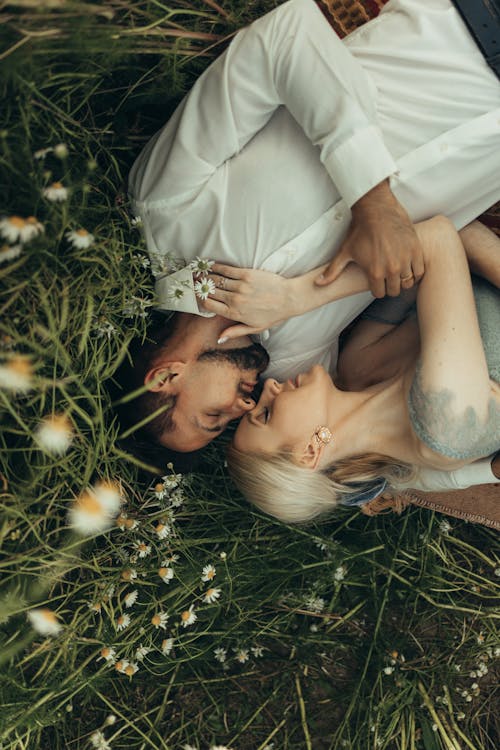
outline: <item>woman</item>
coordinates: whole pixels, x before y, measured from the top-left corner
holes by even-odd
[[[409,478],[418,466],[452,470],[497,451],[500,446],[500,240],[476,223],[459,235],[450,222],[441,216],[415,226],[424,250],[426,272],[417,289],[417,321],[411,316],[399,325],[365,320],[348,342],[340,372],[351,371],[349,386],[368,382],[368,387],[354,391],[340,390],[322,367],[318,366],[283,384],[269,378],[256,407],[242,419],[228,452],[228,467],[243,493],[265,511],[285,521],[305,521],[338,504],[347,495],[352,495],[382,477],[395,484]],[[478,283],[475,301],[468,265],[488,280]],[[363,351],[370,375],[353,366]]]

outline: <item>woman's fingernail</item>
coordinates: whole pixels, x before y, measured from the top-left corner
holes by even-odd
[[[222,344],[226,343],[228,341],[228,337],[222,337],[217,340],[217,344],[221,345]]]

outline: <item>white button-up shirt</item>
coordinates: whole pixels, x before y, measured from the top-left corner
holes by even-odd
[[[134,165],[129,179],[133,212],[141,217],[149,253],[158,256],[170,254],[188,263],[197,256],[245,267],[258,267],[290,277],[301,274],[330,260],[338,249],[350,224],[350,207],[369,190],[389,176],[393,191],[415,222],[443,212],[460,228],[500,199],[500,85],[449,0],[390,0],[379,16],[340,42],[312,0],[291,0],[239,32],[226,50],[201,76],[164,128],[148,143]],[[374,298],[367,292],[329,304],[273,327],[265,344],[272,360],[267,374],[278,378],[291,377],[318,362],[334,372],[339,332]],[[159,306],[173,308],[164,279],[158,282]],[[192,293],[184,310],[199,312]]]

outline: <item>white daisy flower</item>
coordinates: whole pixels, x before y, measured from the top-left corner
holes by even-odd
[[[169,282],[167,286],[167,297],[171,304],[175,305],[181,302],[186,292],[187,284],[177,281]]]
[[[244,648],[236,650],[235,655],[235,659],[240,663],[246,663],[249,659],[249,650]]]
[[[120,575],[121,579],[127,582],[131,582],[137,579],[138,575],[136,570],[132,568],[122,570]]]
[[[106,718],[104,724],[109,726],[115,724],[117,719],[116,715],[112,714],[109,714]]]
[[[116,652],[113,647],[105,646],[100,651],[100,655],[97,660],[101,660],[102,659],[114,665],[116,661]]]
[[[220,559],[224,561],[225,560],[227,559],[227,553],[225,551],[221,551],[219,555]]]
[[[32,240],[44,231],[43,225],[33,215],[25,219],[16,215],[4,218],[0,222],[0,235],[11,244],[18,242],[24,244]]]
[[[126,676],[132,677],[139,669],[138,663],[130,662],[129,661],[122,671]]]
[[[59,181],[57,181],[42,190],[42,194],[45,198],[51,202],[62,202],[68,199],[68,189]]]
[[[171,507],[176,508],[181,507],[185,500],[185,495],[182,489],[178,488],[179,489],[174,490],[171,495],[169,499]]]
[[[36,430],[35,435],[36,441],[41,448],[47,452],[56,455],[63,455],[68,449],[73,439],[73,428],[71,423],[67,416],[63,414],[54,414],[44,418]]]
[[[83,228],[76,230],[69,230],[65,233],[65,237],[72,246],[77,249],[87,249],[93,244],[94,240],[94,235],[89,232]]]
[[[388,666],[383,669],[384,674],[389,675],[393,673],[394,671],[394,666]]]
[[[227,650],[222,647],[219,647],[215,648],[213,653],[215,658],[218,662],[223,663],[226,661],[227,655]]]
[[[202,259],[198,256],[194,260],[189,263],[189,267],[193,272],[195,274],[205,274],[210,271],[215,262],[213,261]]]
[[[215,602],[220,598],[221,592],[221,588],[209,588],[205,593],[202,600],[206,603],[211,604]]]
[[[0,247],[0,264],[16,259],[20,256],[23,251],[23,247],[20,243],[15,245],[4,245]]]
[[[264,648],[261,645],[252,646],[250,650],[255,658],[259,658],[263,656],[264,652]]]
[[[46,147],[48,148],[43,148],[36,151],[33,154],[34,159],[38,161],[44,159],[48,154],[52,152],[52,147]]]
[[[321,613],[323,610],[326,604],[325,600],[323,598],[314,596],[315,595],[311,595],[304,600],[304,606],[309,610],[316,613]]]
[[[120,530],[125,531],[125,530],[130,531],[136,530],[140,525],[138,521],[127,516],[127,514],[122,512],[117,516],[116,523]]]
[[[170,567],[165,567],[161,566],[158,571],[158,574],[162,581],[167,584],[173,579],[174,575],[174,570]]]
[[[94,731],[90,737],[90,741],[92,746],[96,750],[109,750],[112,748],[106,740],[104,734],[100,731]]]
[[[118,333],[118,330],[106,317],[102,316],[98,317],[94,316],[93,320],[92,329],[96,334],[98,338],[107,337],[108,341],[115,335]]]
[[[120,509],[122,502],[122,496],[120,487],[117,483],[107,480],[100,480],[94,484],[93,490],[95,494],[109,513],[115,515]]]
[[[452,527],[450,523],[445,519],[441,521],[439,525],[439,529],[441,533],[447,535],[451,531]]]
[[[126,628],[130,625],[131,621],[131,616],[126,613],[124,613],[118,617],[116,621],[116,629],[118,632],[125,629]]]
[[[53,150],[55,156],[60,159],[65,159],[68,155],[69,151],[67,145],[64,143],[57,143]]]
[[[124,603],[127,608],[129,608],[133,606],[136,602],[138,598],[138,591],[139,590],[135,589],[134,590],[127,594],[124,598]]]
[[[163,640],[161,646],[161,650],[163,655],[169,655],[171,652],[173,648],[174,640],[173,638],[168,638]]]
[[[10,243],[14,243],[21,239],[21,230],[25,225],[25,219],[16,215],[10,217],[6,217],[0,220],[0,235]]]
[[[210,746],[209,750],[231,750],[233,749],[226,746],[218,745],[213,745],[211,746]]]
[[[208,582],[213,580],[216,574],[216,570],[214,566],[210,564],[206,565],[202,570],[201,580],[204,582]]]
[[[211,293],[212,295],[215,291],[215,284],[213,280],[207,277],[201,279],[194,284],[194,288],[195,294],[198,298],[202,300],[206,300]]]
[[[177,488],[182,482],[183,478],[182,474],[171,473],[171,474],[163,476],[162,479],[164,488],[168,490],[173,490]],[[169,466],[173,466],[170,463]]]
[[[168,495],[168,491],[164,484],[161,481],[154,486],[153,491],[157,499],[162,500]]]
[[[161,566],[169,566],[175,564],[180,560],[179,555],[174,553],[175,554],[171,554],[161,562]]]
[[[68,513],[68,517],[69,525],[76,531],[84,535],[92,535],[102,533],[110,528],[113,515],[103,503],[101,498],[90,488],[81,493],[74,501]]]
[[[145,297],[132,296],[127,299],[123,311],[123,316],[132,318],[133,317],[145,318],[149,315],[147,309],[153,305],[153,299]]]
[[[24,393],[30,390],[32,386],[33,370],[30,360],[26,356],[16,355],[0,365],[0,387],[13,392]]]
[[[135,550],[137,551],[139,558],[145,558],[151,554],[151,546],[143,541],[137,541],[133,543],[133,545]]]
[[[193,745],[192,745],[189,743],[185,744],[184,743],[182,750],[198,750],[198,748]]]
[[[137,260],[138,260],[140,265],[143,269],[147,269],[151,267],[151,262],[149,258],[145,255],[140,253],[135,256]]]
[[[62,625],[53,611],[47,608],[38,608],[28,611],[27,616],[33,628],[41,635],[52,636],[59,634],[62,629]]]
[[[136,650],[136,652],[135,657],[137,661],[143,661],[146,655],[152,651],[152,649],[148,647],[142,646],[142,643]]]
[[[346,572],[346,567],[342,565],[338,567],[337,567],[333,575],[334,581],[340,582],[341,581],[345,578]]]
[[[141,227],[142,225],[142,218],[139,216],[135,216],[137,217],[132,217],[131,221],[131,225],[135,227]]]
[[[167,623],[169,618],[168,614],[163,612],[159,612],[154,615],[151,619],[151,624],[157,629],[161,629],[166,630]]]
[[[44,232],[44,227],[42,223],[38,221],[36,217],[32,216],[28,216],[25,220],[24,226],[20,229],[19,236],[20,241],[24,244],[30,242]]]
[[[171,527],[167,524],[159,522],[155,528],[154,526],[154,530],[159,539],[163,540],[170,536],[172,531]]]
[[[191,605],[189,608],[181,613],[181,625],[185,628],[193,624],[198,618],[194,611],[194,605]]]

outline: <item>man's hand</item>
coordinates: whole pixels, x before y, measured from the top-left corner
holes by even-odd
[[[316,279],[317,285],[326,285],[335,280],[349,263],[353,262],[359,265],[369,277],[370,290],[375,297],[398,296],[401,290],[410,288],[424,275],[424,261],[421,247],[409,216],[390,190],[389,183],[385,181],[374,188],[353,205],[351,227],[337,255],[321,276]]]

